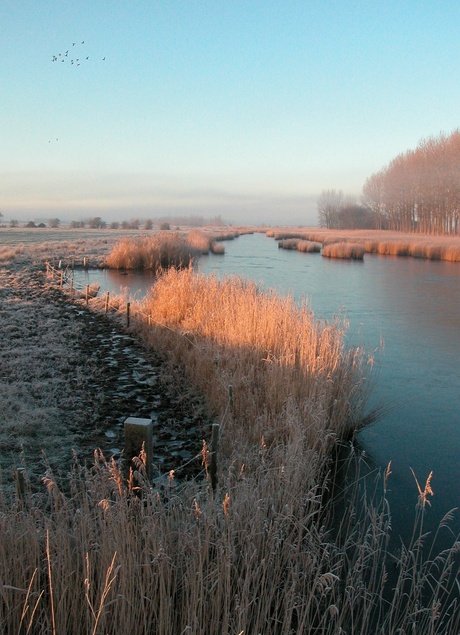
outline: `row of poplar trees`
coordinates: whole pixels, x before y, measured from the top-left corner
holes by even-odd
[[[387,167],[369,177],[363,187],[363,203],[373,214],[376,228],[385,228],[402,231],[438,234],[459,234],[460,228],[460,128],[447,136],[443,134],[423,140],[416,149],[407,151],[394,158]]]
[[[367,179],[363,187],[362,204],[358,205],[344,196],[342,191],[324,190],[318,200],[318,218],[320,226],[335,229],[345,229],[372,228],[436,234],[460,234],[460,128],[448,136],[442,134],[422,141],[416,149],[407,151],[397,156],[384,168]]]

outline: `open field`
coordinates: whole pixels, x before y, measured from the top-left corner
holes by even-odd
[[[317,322],[307,307],[297,307],[242,280],[206,280],[187,270],[163,275],[144,303],[133,306],[133,324],[128,334],[138,342],[134,355],[158,355],[160,369],[176,369],[176,378],[152,389],[152,400],[159,391],[184,392],[184,403],[191,405],[202,393],[210,419],[220,423],[221,437],[218,455],[218,483],[215,491],[208,480],[210,439],[203,428],[202,477],[181,483],[172,474],[166,486],[144,485],[136,492],[123,476],[119,464],[97,454],[85,467],[77,460],[61,475],[38,461],[30,488],[20,497],[5,488],[0,501],[2,539],[0,549],[0,627],[4,632],[44,634],[67,633],[241,634],[330,633],[459,633],[460,615],[452,593],[458,573],[459,542],[453,537],[453,548],[441,554],[421,548],[432,540],[424,535],[424,516],[429,512],[430,480],[414,490],[414,533],[410,544],[390,552],[391,516],[385,496],[391,470],[373,482],[374,497],[359,490],[359,463],[348,440],[367,417],[366,402],[372,360],[343,346],[343,325]],[[92,236],[84,245],[70,240],[4,250],[0,263],[2,324],[11,326],[3,332],[2,377],[11,377],[1,394],[11,402],[9,438],[15,439],[36,407],[35,397],[47,395],[47,407],[55,413],[37,433],[34,449],[46,444],[58,451],[65,429],[55,429],[54,422],[65,414],[74,427],[75,438],[64,437],[69,452],[76,440],[82,420],[72,419],[81,409],[65,400],[71,397],[89,405],[98,393],[110,390],[101,378],[109,371],[94,337],[93,348],[81,349],[79,339],[94,317],[120,329],[120,314],[114,311],[110,322],[102,315],[104,303],[97,297],[75,304],[68,289],[44,277],[44,260],[82,258],[101,265],[113,245]],[[9,390],[32,365],[31,349],[39,344],[38,336],[30,342],[33,347],[16,356],[33,333],[41,334],[39,387],[34,394]],[[330,480],[342,447],[358,465],[354,482]],[[110,394],[109,405],[117,413],[117,396]],[[445,515],[439,531],[446,531],[450,514]],[[86,377],[84,382],[73,381],[77,371]],[[67,318],[66,330],[61,331],[62,314]],[[134,468],[143,476],[142,461]],[[58,384],[69,374],[69,385]],[[85,321],[74,321],[81,312]],[[347,491],[344,505],[342,487]]]

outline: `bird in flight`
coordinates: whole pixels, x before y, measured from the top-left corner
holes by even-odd
[[[65,62],[67,57],[69,59],[69,49],[62,53],[62,52],[52,56],[52,62],[58,61],[60,57],[60,62]],[[82,61],[89,61],[90,57],[89,55],[84,58],[73,58],[69,60],[71,65],[80,66]],[[75,42],[72,42],[72,47],[74,47],[79,43]],[[81,40],[81,45],[85,45],[85,40]],[[105,55],[102,59],[102,61],[106,61]]]

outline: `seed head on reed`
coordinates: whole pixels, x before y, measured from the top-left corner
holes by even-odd
[[[415,474],[414,469],[410,468],[415,480],[417,487],[419,496],[418,499],[418,507],[424,511],[427,503],[431,507],[431,503],[428,499],[428,495],[433,496],[434,493],[431,487],[431,481],[433,473],[432,470],[429,474],[426,480],[424,488],[422,489]]]

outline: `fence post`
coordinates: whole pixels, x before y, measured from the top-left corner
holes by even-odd
[[[74,281],[73,274],[70,278],[70,292],[72,296],[73,294],[73,283]]]
[[[63,271],[61,268],[60,273],[60,287],[62,290],[63,284]]]
[[[218,423],[214,423],[212,426],[212,433],[211,452],[210,471],[211,485],[213,490],[215,490],[217,485],[217,454],[219,439],[219,433],[220,427]]]
[[[127,327],[131,326],[130,325],[130,302],[127,302],[126,311],[127,323]]]
[[[20,467],[16,469],[16,489],[17,499],[21,502],[25,502],[26,486],[25,475],[26,471],[24,467]]]
[[[89,293],[89,285],[86,285],[86,293],[85,291],[86,299],[86,305],[88,305]]]
[[[147,478],[151,482],[153,474],[153,424],[151,419],[133,417],[129,417],[124,421],[125,443],[125,452],[127,473],[132,465],[133,458],[138,457],[143,449],[145,453],[145,465]]]
[[[109,292],[107,292],[106,297],[105,307],[105,311],[106,315],[108,313],[109,305]]]
[[[85,270],[87,265],[87,260],[85,256],[83,260],[83,266]]]

